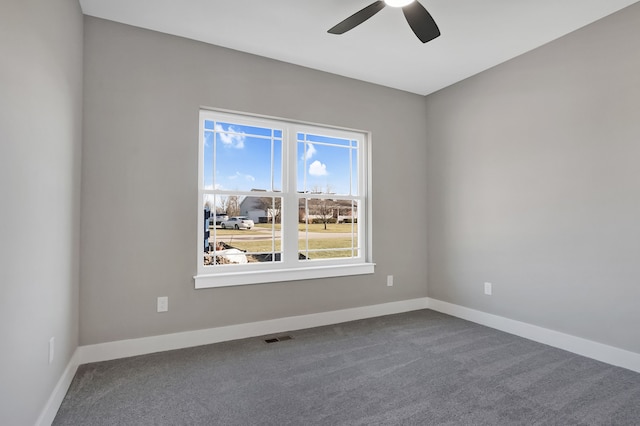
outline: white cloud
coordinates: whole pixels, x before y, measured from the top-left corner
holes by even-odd
[[[214,188],[214,186],[210,184],[206,185],[204,185],[204,189],[207,190],[213,190]],[[217,183],[216,185],[215,183],[215,188],[216,190],[223,189],[223,187],[222,185]]]
[[[255,181],[255,177],[249,174],[243,174],[239,172],[235,172],[237,173],[228,177],[229,180],[234,180],[239,178],[247,181],[251,181],[251,182]]]
[[[310,164],[309,169],[309,174],[313,176],[324,176],[328,174],[327,170],[326,169],[326,164],[321,163],[321,162],[317,160]]]
[[[246,136],[242,131],[236,130],[233,126],[229,126],[228,131],[235,134],[226,133],[222,126],[216,123],[215,127],[215,131],[218,132],[219,139],[225,146],[238,149],[243,149]]]
[[[309,160],[312,156],[316,154],[317,150],[315,148],[313,144],[309,143],[308,145],[307,143],[307,148],[305,153],[303,153],[302,159],[305,160]]]

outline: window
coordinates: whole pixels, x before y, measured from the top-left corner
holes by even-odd
[[[372,273],[374,268],[371,257],[370,201],[368,197],[369,174],[369,138],[367,133],[331,127],[208,110],[200,110],[198,209],[198,273],[195,278],[196,288],[202,288]]]

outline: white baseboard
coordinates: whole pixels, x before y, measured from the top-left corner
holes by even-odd
[[[640,354],[578,337],[522,322],[468,308],[431,298],[427,298],[427,308],[512,334],[600,361],[613,365],[625,368],[640,373]]]
[[[80,364],[103,361],[157,352],[177,349],[265,335],[334,324],[356,320],[412,311],[427,308],[427,298],[419,298],[402,301],[298,316],[199,330],[169,334],[83,346],[79,347],[80,359]]]
[[[279,333],[405,312],[427,308],[561,349],[640,373],[640,354],[526,323],[472,309],[431,298],[420,298],[409,300],[284,318],[199,330],[103,343],[78,347],[77,365],[202,345]]]
[[[79,365],[79,351],[76,349],[62,375],[58,381],[43,410],[42,411],[35,424],[37,426],[50,426],[54,419],[67,392]]]
[[[409,300],[277,319],[199,330],[82,346],[76,350],[37,421],[35,426],[44,426],[52,423],[79,365],[163,351],[210,344],[219,342],[266,335],[327,325],[423,309],[430,309],[545,344],[640,373],[640,354],[522,322],[468,308],[431,298],[419,298]]]

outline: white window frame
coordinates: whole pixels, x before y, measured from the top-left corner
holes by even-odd
[[[372,260],[371,159],[371,136],[370,132],[264,116],[225,110],[202,108],[199,115],[198,196],[197,273],[194,277],[195,289],[322,278],[369,274],[374,273],[375,264]],[[227,265],[205,266],[203,261],[204,255],[204,195],[216,191],[204,188],[204,120],[226,120],[230,122],[255,126],[283,128],[282,154],[283,152],[282,191],[276,194],[282,197],[282,262],[263,262],[240,265]],[[359,257],[349,258],[336,258],[299,261],[297,257],[298,249],[297,227],[298,223],[298,196],[296,192],[298,145],[296,136],[297,132],[312,133],[321,131],[328,136],[358,140],[358,190],[357,199],[359,203],[357,215]],[[251,192],[233,191],[241,195],[255,195]]]

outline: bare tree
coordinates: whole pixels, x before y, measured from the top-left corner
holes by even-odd
[[[217,196],[216,198],[217,202],[216,213],[222,214],[226,214],[227,213],[227,209],[228,197],[224,196]]]
[[[266,211],[267,217],[270,217],[273,223],[281,223],[281,207],[282,209],[281,197],[260,197],[256,202],[256,206],[261,209]]]
[[[229,195],[227,201],[226,210],[226,214],[230,216],[236,216],[240,215],[240,197],[236,195]]]
[[[310,213],[320,219],[324,225],[324,230],[327,230],[327,225],[333,217],[336,204],[335,200],[324,198],[308,199],[308,208]],[[312,189],[312,193],[317,194],[332,194],[330,185],[327,185],[325,191],[323,191],[317,186]]]

